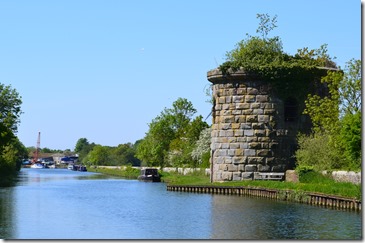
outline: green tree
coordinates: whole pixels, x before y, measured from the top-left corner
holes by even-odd
[[[350,113],[345,114],[341,121],[341,130],[339,136],[342,144],[343,150],[343,154],[346,158],[348,162],[347,168],[350,169],[357,170],[361,169],[361,156],[362,152],[361,145],[362,137],[361,126],[362,128],[361,112],[359,111],[354,114]]]
[[[350,114],[354,115],[361,112],[362,103],[361,100],[361,60],[352,59],[346,63],[345,71],[345,75],[344,75],[342,80],[340,80],[339,85],[340,98],[341,104],[340,109],[341,107],[341,115]]]
[[[91,150],[92,150],[95,145],[95,143],[89,143],[89,141],[85,138],[80,138],[76,143],[75,147],[74,152],[77,153],[79,157],[79,161],[83,161],[81,162],[85,163],[89,162],[86,160],[88,160],[87,156]]]
[[[149,125],[149,129],[145,137],[139,144],[137,148],[136,154],[137,158],[141,160],[145,164],[149,166],[157,166],[164,167],[166,163],[165,158],[166,154],[169,149],[169,145],[174,137],[174,131],[171,127],[171,123],[170,119],[162,114],[162,115],[155,118]]]
[[[20,166],[21,160],[27,156],[25,148],[15,135],[17,131],[18,125],[20,122],[20,115],[22,114],[21,107],[22,102],[21,98],[16,90],[11,88],[11,86],[6,86],[0,83],[0,186],[5,185],[10,185],[13,177],[15,176],[16,172],[20,170]]]
[[[261,20],[260,21],[258,29],[257,28],[256,32],[261,34],[263,39],[266,39],[269,32],[273,30],[273,29],[277,27],[276,22],[277,24],[277,15],[276,15],[272,18],[270,18],[269,14],[265,13],[267,14],[257,14],[257,18]]]
[[[94,165],[109,165],[110,161],[110,148],[106,146],[98,145],[97,145],[93,147],[93,149],[89,152],[88,157],[89,162]]]
[[[21,97],[18,92],[9,85],[9,86],[3,85],[5,84],[0,84],[0,123],[2,124],[12,132],[15,133],[17,132],[18,125],[20,122],[20,116],[22,113],[21,108],[22,100],[21,102]]]
[[[141,162],[140,161],[140,160],[135,157],[135,149],[134,145],[130,143],[125,143],[127,144],[120,144],[116,147],[112,149],[111,154],[111,159],[115,165],[126,165],[139,166]]]
[[[165,108],[149,125],[149,129],[144,138],[138,145],[136,155],[141,161],[149,166],[158,166],[162,167],[170,165],[178,166],[187,165],[192,162],[191,153],[194,142],[198,139],[200,132],[207,124],[202,121],[202,117],[199,116],[192,120],[196,111],[191,102],[183,98],[179,98],[172,104],[172,108]]]
[[[79,153],[84,149],[89,146],[89,142],[88,142],[87,138],[80,138],[76,143],[74,151],[76,152],[74,153]]]
[[[306,107],[304,113],[309,115],[313,124],[313,134],[307,137],[303,136],[299,137],[299,142],[300,148],[296,154],[299,165],[307,165],[313,163],[313,157],[322,150],[322,157],[316,166],[322,169],[352,169],[356,170],[361,168],[361,76],[361,61],[352,59],[348,62],[344,71],[329,71],[326,77],[322,78],[321,82],[325,83],[329,91],[329,95],[324,97],[316,95],[309,95],[305,103]],[[322,145],[317,147],[317,150],[312,148],[311,144],[315,144],[319,140]]]
[[[210,159],[211,145],[211,134],[212,128],[208,127],[202,130],[198,139],[191,154],[192,158],[197,161],[199,166],[204,168],[208,168],[210,164],[209,159]]]

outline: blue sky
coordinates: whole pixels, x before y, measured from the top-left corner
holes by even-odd
[[[310,0],[304,1],[282,0],[188,0],[181,1],[163,0],[58,0],[50,1],[0,0],[0,83],[10,85],[18,91],[23,100],[21,121],[17,135],[25,146],[36,146],[38,131],[41,131],[41,146],[53,149],[74,149],[77,140],[84,137],[97,144],[113,146],[142,139],[148,130],[148,125],[165,107],[170,108],[173,102],[180,97],[188,99],[205,119],[212,107],[206,100],[205,89],[209,83],[206,78],[207,72],[225,61],[226,53],[248,34],[255,35],[258,24],[257,13],[265,13],[278,16],[277,28],[271,32],[269,36],[281,36],[284,51],[292,55],[302,47],[317,48],[326,43],[330,54],[342,68],[352,58],[361,59],[361,2],[353,0]],[[211,117],[206,121],[211,125]]]

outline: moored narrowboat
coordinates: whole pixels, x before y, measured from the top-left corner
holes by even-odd
[[[141,172],[139,176],[138,175],[138,180],[142,181],[151,182],[160,182],[161,180],[160,176],[157,169],[153,168],[147,168],[145,169],[141,169]]]

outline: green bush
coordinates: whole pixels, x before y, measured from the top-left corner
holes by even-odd
[[[314,134],[309,135],[298,135],[298,141],[299,149],[296,151],[295,156],[297,160],[297,166],[311,166],[317,171],[340,169],[344,167],[345,160],[343,159],[343,155],[341,155],[339,150],[331,144],[331,137],[326,134]]]
[[[357,171],[357,170],[361,169],[361,112],[357,112],[355,115],[350,113],[345,115],[342,120],[341,123],[340,141],[341,141],[344,148],[344,154],[348,162],[348,169]]]

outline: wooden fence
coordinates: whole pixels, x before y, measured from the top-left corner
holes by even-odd
[[[167,185],[167,190],[170,191],[188,192],[199,193],[222,194],[227,195],[243,195],[267,198],[271,199],[289,201],[304,203],[312,205],[322,206],[340,209],[357,210],[361,211],[361,201],[359,200],[346,198],[330,195],[321,194],[317,193],[299,192],[294,191],[290,190],[282,190],[259,188],[244,187],[218,186],[189,186],[171,185]]]

